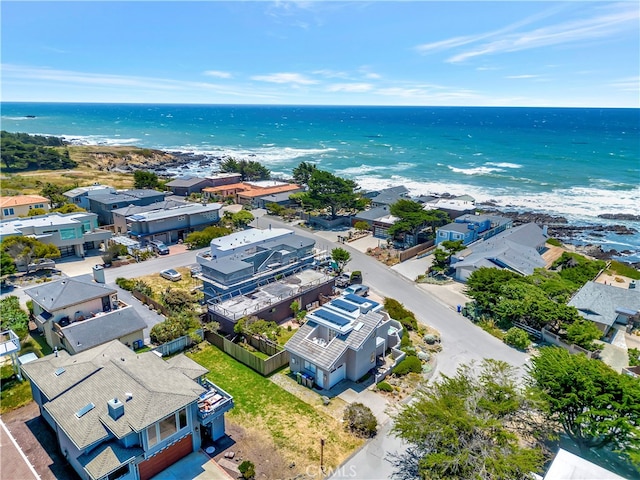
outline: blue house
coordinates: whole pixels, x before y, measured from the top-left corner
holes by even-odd
[[[134,189],[132,190],[127,190],[114,193],[107,193],[88,197],[89,207],[90,211],[97,214],[100,224],[105,225],[109,225],[113,224],[113,218],[112,211],[121,208],[131,205],[140,206],[145,206],[157,202],[165,200],[165,193],[150,189]]]
[[[165,361],[153,352],[135,353],[118,341],[114,341],[71,356],[64,349],[22,365],[22,373],[30,381],[33,397],[38,405],[42,416],[55,432],[60,450],[82,480],[116,479],[125,480],[147,480],[188,454],[200,448],[203,436],[216,440],[225,435],[224,413],[233,407],[233,398],[204,377],[208,370],[182,354]]]
[[[454,222],[448,224],[438,229],[436,236],[436,245],[444,241],[456,241],[461,240],[465,246],[478,240],[483,240],[492,237],[512,226],[512,220],[504,217],[491,215],[477,215],[465,214],[456,218]]]

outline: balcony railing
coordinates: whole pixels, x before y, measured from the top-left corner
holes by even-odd
[[[233,400],[232,396],[210,381],[205,379],[202,383],[202,386],[207,389],[200,397],[198,400],[198,415],[202,424],[207,423],[233,407]]]

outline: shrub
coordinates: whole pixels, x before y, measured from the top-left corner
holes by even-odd
[[[28,333],[28,328],[29,316],[25,311],[21,309],[18,297],[16,296],[8,296],[1,300],[0,301],[0,317],[1,327],[3,331],[9,329],[13,330],[16,335],[21,339],[24,339]]]
[[[243,479],[250,479],[254,477],[255,475],[255,467],[254,463],[248,460],[244,460],[239,466],[238,469],[242,475]]]
[[[389,298],[385,298],[384,305],[385,310],[387,311],[390,317],[401,322],[403,326],[410,330],[417,330],[417,321],[414,313],[406,309],[401,303],[394,299]]]
[[[547,243],[550,245],[560,247],[563,245],[562,242],[557,239],[553,238],[548,238],[546,242]]]
[[[132,291],[134,289],[136,282],[135,280],[129,279],[122,277],[118,277],[115,282],[119,287],[123,289],[128,291]]]
[[[166,307],[173,311],[179,311],[184,309],[190,306],[193,301],[193,297],[187,292],[183,290],[169,288],[163,293],[162,300]]]
[[[420,373],[422,370],[422,365],[420,360],[416,356],[408,355],[405,359],[400,362],[397,366],[393,368],[392,373],[399,376],[405,375],[411,372],[414,373]]]
[[[381,391],[387,392],[391,392],[393,391],[393,387],[388,383],[384,381],[382,381],[377,384],[377,389]]]
[[[636,366],[640,365],[640,350],[637,348],[629,348],[628,351],[629,365],[632,366]]]
[[[506,344],[521,350],[524,350],[531,344],[528,334],[523,330],[517,327],[512,327],[505,334],[503,339]]]
[[[409,332],[406,327],[403,327],[403,331],[400,344],[400,349],[403,349],[404,347],[408,347],[412,346],[412,342],[410,338]]]
[[[352,403],[345,409],[344,416],[345,428],[346,428],[356,435],[367,438],[372,437],[376,434],[377,428],[377,420],[370,408],[361,403]]]

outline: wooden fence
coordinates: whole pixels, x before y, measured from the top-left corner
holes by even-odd
[[[407,249],[400,252],[399,257],[400,262],[405,261],[418,255],[427,250],[435,245],[435,240],[431,240]]]
[[[185,335],[166,343],[152,349],[154,351],[160,352],[164,356],[170,355],[176,352],[182,351],[194,344],[194,340],[189,335]],[[204,333],[202,329],[200,329],[195,332],[199,336],[201,341],[204,337]]]
[[[150,297],[134,289],[131,293],[136,298],[146,305],[150,305],[156,310],[161,312],[164,316],[168,316],[169,312],[167,308],[163,305]]]
[[[289,363],[289,353],[279,348],[264,342],[265,349],[265,353],[272,356],[266,359],[262,359],[251,352],[214,332],[206,332],[205,339],[232,357],[264,376],[268,376],[275,371]],[[255,345],[250,342],[254,348],[261,349],[257,345],[261,345],[259,339],[255,339],[257,343]],[[268,353],[270,350],[280,350],[273,354]]]

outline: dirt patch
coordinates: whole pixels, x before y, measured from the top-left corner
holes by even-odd
[[[273,440],[258,428],[245,428],[227,420],[226,433],[235,443],[227,449],[217,452],[214,458],[218,461],[225,458],[225,453],[234,452],[234,459],[227,459],[238,467],[245,459],[253,462],[256,469],[255,479],[272,479],[307,478],[303,475],[305,466],[297,465],[292,461],[285,458],[280,454]],[[225,468],[230,475],[235,476],[238,474],[229,468]],[[225,462],[220,465],[224,466]]]
[[[78,476],[62,455],[58,447],[55,433],[40,415],[38,405],[34,401],[25,406],[2,415],[3,420],[14,438],[37,472],[42,480],[79,480]]]

